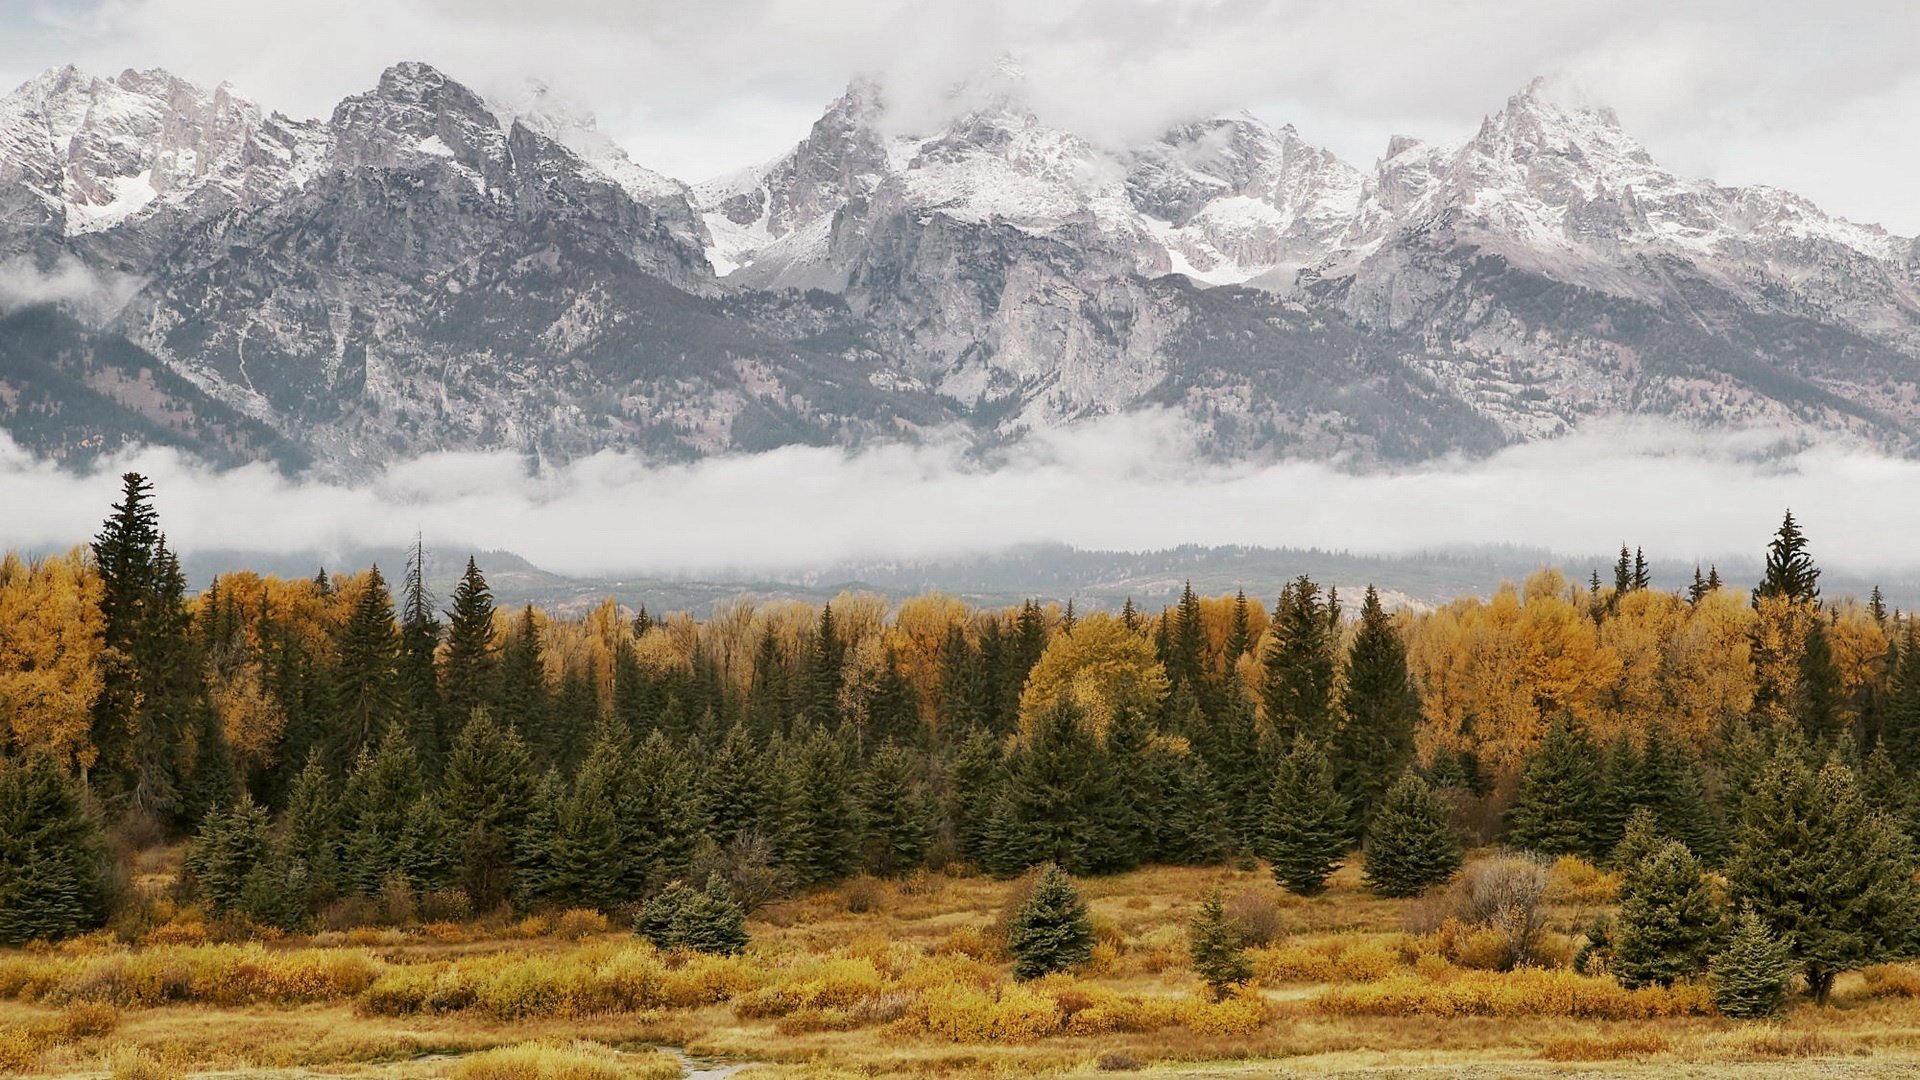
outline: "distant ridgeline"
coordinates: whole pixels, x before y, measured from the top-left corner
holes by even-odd
[[[1807,539],[1788,514],[1751,592],[1724,587],[1711,567],[1677,591],[1653,589],[1647,560],[1624,549],[1610,573],[1575,582],[1552,570],[1426,611],[1389,613],[1373,588],[1342,596],[1301,574],[1267,600],[1183,588],[1172,604],[1087,613],[1072,603],[977,607],[936,592],[891,603],[857,592],[825,604],[732,602],[702,619],[604,603],[577,618],[496,606],[486,575],[469,559],[443,606],[427,590],[417,548],[392,592],[380,568],[291,578],[225,573],[191,600],[143,478],[133,474],[89,552],[0,564],[1,813],[32,842],[0,841],[0,938],[70,934],[107,918],[100,814],[124,837],[194,836],[204,902],[291,930],[379,901],[629,909],[690,876],[722,882],[696,903],[959,862],[1011,877],[1043,862],[1088,875],[1152,864],[1265,858],[1286,887],[1308,893],[1363,847],[1373,888],[1399,896],[1450,878],[1462,839],[1636,867],[1641,857],[1721,866],[1733,899],[1790,941],[1816,996],[1842,971],[1913,948],[1915,888],[1908,836],[1920,821],[1920,646],[1913,621],[1881,600],[1824,597]],[[1858,869],[1844,901],[1808,897],[1825,885],[1780,875],[1841,860]],[[47,888],[8,889],[30,870]]]

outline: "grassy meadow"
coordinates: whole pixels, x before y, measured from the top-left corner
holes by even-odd
[[[1752,1024],[1719,1017],[1702,985],[1626,990],[1609,977],[1576,974],[1570,965],[1584,927],[1613,901],[1618,880],[1575,859],[1555,863],[1529,966],[1502,972],[1500,932],[1462,924],[1438,897],[1396,902],[1371,896],[1350,864],[1312,899],[1283,892],[1264,869],[1158,868],[1081,881],[1098,939],[1091,961],[1073,974],[1013,981],[1003,930],[1025,883],[921,871],[895,882],[869,878],[761,908],[750,922],[754,943],[739,957],[662,954],[599,914],[581,911],[516,919],[422,922],[282,937],[206,920],[200,910],[167,901],[165,858],[158,858],[141,884],[154,896],[142,921],[49,947],[0,953],[0,1073],[161,1080],[192,1075],[450,1077],[460,1080],[603,1080],[682,1076],[690,1066],[743,1077],[926,1076],[1478,1076],[1896,1077],[1920,1073],[1920,967],[1884,966],[1844,976],[1826,1008],[1800,997],[1779,1020]],[[1190,970],[1187,922],[1216,885],[1250,938],[1253,982],[1215,1002]]]

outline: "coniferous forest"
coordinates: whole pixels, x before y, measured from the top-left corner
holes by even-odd
[[[1510,990],[1578,1017],[1756,1016],[1830,1004],[1843,978],[1865,979],[1871,995],[1920,992],[1920,898],[1913,841],[1920,828],[1920,628],[1881,600],[1822,596],[1812,543],[1789,513],[1769,540],[1763,579],[1738,589],[1709,567],[1680,591],[1654,589],[1639,551],[1581,582],[1548,568],[1493,595],[1400,612],[1300,576],[1271,597],[1182,595],[1163,611],[1076,612],[1072,604],[983,611],[939,594],[888,603],[856,593],[819,607],[741,600],[699,617],[603,604],[578,619],[494,606],[483,567],[471,561],[449,597],[428,594],[420,549],[405,567],[323,570],[308,580],[230,573],[191,595],[147,479],[131,473],[90,547],[0,566],[0,946],[77,940],[122,950],[273,944],[478,924],[637,934],[663,981],[695,969],[716,982],[689,1000],[800,1030],[857,1030],[886,1022],[958,1041],[1185,1028],[1209,1036],[1266,1030],[1276,1014],[1257,989],[1297,977],[1335,986],[1316,1000],[1331,1015],[1506,1015],[1489,977],[1562,979]],[[918,902],[943,881],[1007,893],[999,921],[954,932],[911,963],[814,943],[877,981],[815,997],[749,965],[774,962],[755,936],[832,897],[852,915]],[[1152,1001],[1089,998],[1076,1009],[1024,986],[1124,969],[1157,946],[1088,902],[1141,880],[1198,881],[1167,930],[1204,988],[1192,1017],[1152,1019]],[[36,948],[0,956],[0,997],[52,1003],[219,1000],[184,985],[78,984]],[[418,987],[390,954],[339,993],[375,1016],[490,1008],[482,972]],[[1014,981],[948,1016],[906,972],[947,956]],[[1334,895],[1392,907],[1390,942],[1305,944]]]

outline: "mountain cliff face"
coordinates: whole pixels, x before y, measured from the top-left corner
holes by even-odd
[[[72,317],[0,323],[0,423],[40,452],[78,457],[131,440],[173,442],[226,461],[265,457],[351,475],[425,450],[510,447],[548,461],[624,446],[667,459],[799,443],[851,443],[958,429],[981,441],[1152,405],[1179,410],[1207,451],[1224,458],[1334,457],[1360,464],[1416,459],[1560,434],[1592,416],[1646,412],[1710,425],[1762,422],[1911,450],[1920,421],[1920,242],[1835,219],[1789,193],[1686,180],[1658,167],[1606,111],[1563,107],[1530,86],[1456,147],[1398,140],[1366,171],[1246,114],[1194,120],[1140,146],[1103,146],[1041,122],[1012,80],[931,130],[901,131],[877,86],[856,82],[789,153],[765,166],[691,188],[635,164],[585,118],[540,91],[494,103],[424,64],[398,64],[324,120],[296,121],[155,71],[102,79],[60,68],[0,99],[0,281],[81,267],[103,285]],[[177,424],[156,423],[94,356],[160,384]]]

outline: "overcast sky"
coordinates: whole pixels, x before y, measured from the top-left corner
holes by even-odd
[[[1555,77],[1566,90],[1612,106],[1659,159],[1686,174],[1795,189],[1837,214],[1920,234],[1920,5],[1900,0],[1447,0],[920,0],[65,0],[0,0],[0,81],[10,86],[49,66],[70,62],[108,74],[128,66],[163,66],[207,84],[227,79],[268,105],[295,115],[322,115],[396,59],[425,59],[488,93],[511,93],[538,77],[582,104],[643,164],[694,181],[769,159],[793,143],[852,74],[875,75],[902,100],[927,99],[1005,54],[1021,58],[1038,112],[1101,140],[1144,136],[1180,117],[1244,106],[1366,166],[1394,133],[1457,140],[1535,75]]]

